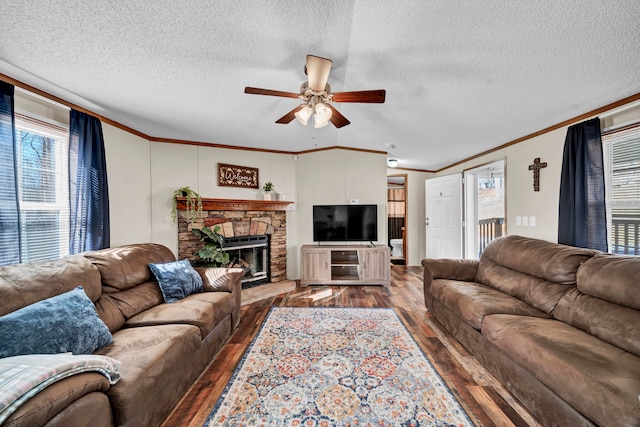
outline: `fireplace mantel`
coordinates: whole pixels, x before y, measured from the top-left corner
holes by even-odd
[[[286,211],[289,204],[294,203],[290,201],[247,200],[230,199],[202,198],[203,211]],[[177,208],[180,210],[186,210],[185,197],[177,197]]]

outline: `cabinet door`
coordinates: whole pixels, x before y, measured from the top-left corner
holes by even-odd
[[[301,280],[305,282],[320,281],[320,283],[324,283],[325,281],[330,280],[330,260],[329,251],[325,250],[303,250],[302,255],[302,269]]]
[[[369,249],[361,251],[362,269],[362,280],[374,280],[389,281],[390,268],[389,265],[390,261],[389,250],[388,248],[377,248],[373,249]]]

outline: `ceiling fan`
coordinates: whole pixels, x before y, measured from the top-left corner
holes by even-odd
[[[304,126],[313,115],[314,120],[314,127],[319,128],[326,126],[330,121],[337,129],[347,125],[351,122],[332,106],[331,102],[378,103],[385,103],[386,90],[374,90],[331,93],[331,88],[327,81],[332,65],[331,60],[312,55],[307,55],[305,70],[308,80],[301,85],[299,93],[288,92],[250,87],[245,87],[244,93],[302,99],[303,103],[287,113],[275,122],[282,124],[288,124],[296,117]]]

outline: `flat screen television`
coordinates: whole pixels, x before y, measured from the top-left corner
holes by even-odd
[[[313,240],[316,242],[345,242],[350,241],[373,242],[377,241],[377,205],[313,205]]]

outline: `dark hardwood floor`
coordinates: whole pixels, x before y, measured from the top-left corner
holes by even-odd
[[[541,426],[510,394],[507,390],[465,350],[441,325],[431,318],[425,307],[422,289],[422,268],[393,265],[391,286],[322,286],[298,287],[293,291],[243,306],[240,325],[234,334],[164,423],[163,427],[201,427],[261,325],[271,306],[375,307],[393,307],[476,426]]]

